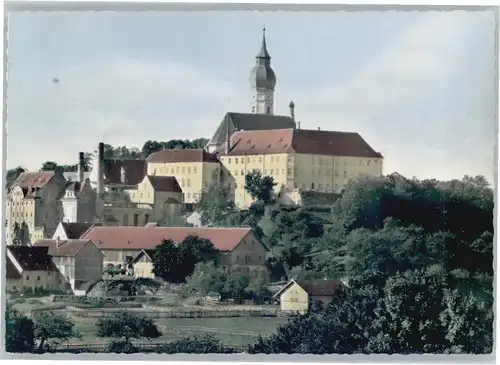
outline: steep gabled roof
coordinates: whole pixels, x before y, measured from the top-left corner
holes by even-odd
[[[19,246],[7,246],[8,251],[9,251],[17,263],[23,270],[30,271],[58,271],[54,264],[50,255],[47,247]]]
[[[266,114],[238,113],[232,112],[228,112],[223,119],[211,140],[209,141],[208,145],[217,145],[226,141],[228,130],[230,136],[237,131],[268,131],[278,129],[293,129],[296,125],[295,121],[290,116],[285,116]]]
[[[105,175],[104,184],[111,184],[136,185],[141,182],[146,174],[147,170],[147,165],[146,160],[142,160],[138,159],[134,160],[130,159],[123,160],[105,159],[104,162],[104,177]],[[122,175],[122,166],[125,173],[125,181],[123,182],[121,181]]]
[[[35,188],[40,188],[44,187],[48,183],[49,183],[56,174],[54,171],[43,171],[41,172],[25,172],[20,174],[17,178],[12,185],[11,187],[18,186],[24,189]]]

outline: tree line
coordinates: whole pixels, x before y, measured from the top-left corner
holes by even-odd
[[[492,352],[493,254],[493,190],[482,176],[445,181],[408,179],[395,173],[382,177],[364,177],[349,183],[343,194],[328,211],[315,208],[282,206],[268,193],[274,182],[255,173],[247,176],[245,188],[257,198],[248,210],[240,211],[235,208],[227,188],[211,186],[201,195],[200,208],[203,221],[214,226],[250,226],[271,251],[267,263],[273,279],[346,279],[348,288],[323,310],[311,312],[293,319],[271,336],[259,339],[249,350],[254,353],[486,353]]]

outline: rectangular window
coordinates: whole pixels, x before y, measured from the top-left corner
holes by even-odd
[[[274,170],[272,169],[270,169],[270,175],[273,175]]]
[[[231,158],[228,158],[228,164],[231,164]]]
[[[190,181],[190,179],[187,179],[187,187],[190,187],[191,186]]]
[[[197,173],[197,168],[195,167],[193,167],[193,173]]]
[[[147,224],[148,224],[150,216],[149,214],[145,214],[144,221],[145,226]]]
[[[176,170],[176,172],[179,173],[180,171],[180,169],[177,165]]]
[[[27,277],[26,275],[26,280],[29,281],[30,279],[29,274]]]
[[[40,276],[37,276],[37,281],[40,281],[41,277],[40,279]]]
[[[244,170],[242,170],[240,171],[241,175],[242,176],[246,175],[245,174]]]
[[[235,158],[235,164],[238,164],[238,158]]]
[[[191,167],[187,167],[187,173],[190,174],[191,172]]]
[[[133,221],[134,225],[134,226],[138,226],[139,218],[139,214],[134,214],[134,220],[133,218],[134,222]]]
[[[292,169],[290,168],[287,169],[287,174],[290,175],[292,175]]]
[[[183,165],[182,170],[183,175],[185,172],[185,168]]]

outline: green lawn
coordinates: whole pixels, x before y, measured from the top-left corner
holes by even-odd
[[[263,335],[273,333],[279,325],[286,323],[286,319],[282,318],[268,317],[237,317],[233,318],[210,318],[194,319],[182,318],[162,319],[155,321],[163,333],[162,337],[152,341],[170,341],[195,334],[210,334],[219,339],[226,345],[247,345],[254,342],[257,338],[254,334],[261,334]],[[75,318],[75,327],[82,335],[83,342],[88,343],[97,343],[107,340],[96,337],[96,319],[89,319]]]

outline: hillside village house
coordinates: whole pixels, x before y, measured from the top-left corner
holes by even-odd
[[[267,250],[263,244],[259,241],[250,228],[205,228],[183,227],[94,227],[81,238],[87,240],[92,240],[105,256],[104,265],[124,265],[129,255],[133,260],[144,250],[153,249],[164,241],[169,239],[176,243],[180,243],[189,236],[197,236],[201,238],[210,240],[221,253],[220,265],[227,268],[231,267],[237,271],[251,275],[265,275],[266,271],[265,263]]]
[[[135,258],[132,263],[134,271],[134,278],[149,278],[154,279],[155,277],[153,270],[153,258],[155,250],[153,249],[144,249]]]
[[[279,301],[281,310],[284,312],[290,312],[305,313],[310,309],[314,302],[319,302],[324,306],[328,305],[332,300],[342,289],[344,285],[341,281],[325,279],[313,280],[308,281],[292,279],[273,296],[275,300]]]
[[[67,284],[67,290],[72,290],[75,295],[84,295],[89,286],[97,281],[101,280],[103,272],[103,255],[93,242],[87,239],[71,239],[67,240],[55,239],[46,239],[35,242],[34,246],[47,248],[52,260],[57,268],[64,277]]]
[[[147,169],[149,175],[158,176],[170,176],[175,177],[181,186],[184,197],[184,202],[188,204],[196,203],[200,197],[203,189],[214,183],[218,185],[220,178],[220,163],[216,155],[207,152],[201,149],[178,149],[168,150],[167,149],[154,153],[147,158]]]
[[[26,172],[19,175],[10,188],[7,198],[7,220],[6,239],[8,244],[11,244],[14,237],[14,227],[21,226],[24,221],[27,231],[25,244],[31,243],[47,234],[51,235],[55,230],[57,225],[62,218],[63,213],[60,199],[64,193],[66,181],[61,174],[51,171],[45,171],[43,172]]]
[[[57,268],[48,252],[48,247],[17,246],[7,246],[6,251],[6,288],[7,292],[21,292],[29,290],[35,292],[41,289],[47,291],[52,291],[64,290],[66,287],[66,281]]]

